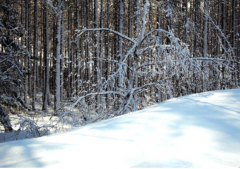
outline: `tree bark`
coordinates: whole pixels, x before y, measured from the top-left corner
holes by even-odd
[[[28,103],[28,98],[27,100],[28,90],[28,78],[29,74],[28,65],[28,57],[25,57],[24,60],[25,72],[27,72],[25,78],[25,82],[24,87],[25,85],[24,100],[27,105]],[[25,17],[26,15],[25,20],[25,29],[28,30],[28,16],[29,18],[28,12],[29,14],[28,9],[28,0],[25,0]],[[28,46],[28,37],[26,37],[25,40],[25,46]]]
[[[32,105],[32,109],[35,110],[36,110],[35,99],[36,101],[36,86],[37,80],[36,82],[37,78],[37,67],[38,51],[38,7],[37,0],[34,0],[34,63],[33,67],[34,71],[33,78],[33,92]]]
[[[65,47],[64,36],[65,38],[64,33],[64,9],[65,5],[64,7],[65,0],[62,0],[62,4],[61,9],[62,13],[61,20],[61,48],[60,50],[61,56],[60,65],[61,63],[60,69],[61,67],[61,72],[60,74],[61,78],[60,82],[61,80],[60,84],[61,82],[60,93],[60,100],[63,101],[64,97],[63,88],[64,90],[64,51]]]
[[[71,62],[70,64],[71,59],[71,55],[69,54],[71,54],[70,49],[70,45],[71,47],[70,43],[71,37],[70,39],[71,35],[71,14],[72,16],[71,10],[70,1],[68,1],[68,64],[67,62],[68,67],[67,76],[68,74],[67,79],[68,77],[67,84],[67,97],[70,98],[71,94],[71,89],[70,91],[71,85],[71,72],[70,68]]]
[[[208,0],[205,0],[204,3],[205,18],[204,19],[204,43],[203,47],[204,45],[203,51],[203,55],[206,59],[208,57],[207,53],[208,55]],[[203,85],[202,88],[203,86],[203,92],[207,91],[206,90],[206,81],[204,80],[202,81]]]
[[[46,2],[44,5],[44,33],[43,31],[44,37],[44,79],[43,94],[43,105],[42,110],[47,110],[47,106],[49,102],[49,91],[50,93],[49,84],[49,44],[48,46],[49,42],[48,25],[48,8]]]
[[[61,51],[60,47],[61,37],[61,25],[62,9],[62,0],[58,0],[58,12],[56,16],[56,48],[56,68],[55,87],[55,95],[56,97],[54,110],[57,111],[61,107],[60,92],[60,56]]]
[[[10,122],[9,115],[8,114],[2,106],[0,103],[0,123],[4,126],[5,132],[9,132],[13,130],[12,126]]]
[[[76,95],[79,96],[80,88],[80,48],[79,50],[80,46],[80,41],[78,37],[76,40],[77,41],[76,46],[77,44],[76,48],[76,52],[77,68],[77,84],[76,82],[77,87],[76,91]],[[76,0],[76,29],[79,29],[80,24],[79,11],[79,0]]]
[[[27,45],[29,54],[30,54],[28,58],[28,68],[29,72],[28,81],[29,82],[28,85],[29,85],[28,90],[29,97],[32,97],[32,62],[30,58],[32,56],[31,37],[31,0],[29,0],[28,3],[28,11],[29,9],[28,16],[28,29],[27,27],[28,33],[28,43]]]

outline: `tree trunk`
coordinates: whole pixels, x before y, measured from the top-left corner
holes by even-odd
[[[76,48],[76,52],[77,68],[77,84],[76,82],[77,87],[76,92],[76,96],[79,96],[80,88],[80,58],[81,60],[80,55],[80,43],[79,43],[80,41],[78,37],[76,40],[77,43],[75,44],[77,45]],[[76,29],[79,29],[80,24],[79,11],[79,0],[76,0]]]
[[[208,4],[207,0],[205,0],[204,3],[204,10],[205,14],[204,25],[204,39],[203,37],[204,41],[203,56],[206,57],[207,57],[208,47],[208,37],[207,39],[208,35]]]
[[[98,67],[98,92],[101,92],[102,90],[102,79],[101,79],[103,75],[102,76],[103,68],[103,62],[102,60],[104,55],[103,52],[104,42],[103,31],[100,31],[100,49],[98,65],[99,69]],[[103,10],[103,0],[99,1],[101,2],[100,17],[100,28],[103,28],[103,18],[104,20],[103,12],[104,8]],[[100,110],[97,112],[101,112],[103,108],[102,103],[102,95],[98,95],[97,101],[98,101],[97,105],[98,105],[97,109]]]
[[[105,45],[105,53],[107,61],[106,64],[106,80],[108,80],[110,73],[110,62],[109,60],[111,59],[109,49],[110,47],[109,42],[110,44],[109,33],[107,33],[107,35],[105,36],[107,36],[105,40],[106,40]],[[107,0],[107,27],[108,29],[110,25],[108,24],[110,23],[109,18],[110,20],[109,13],[109,4],[110,4],[109,0]],[[110,99],[110,94],[107,94],[106,97],[106,103],[107,113],[109,109]],[[109,84],[107,87],[107,91],[111,90],[110,89]]]
[[[204,45],[203,51],[203,55],[205,58],[209,56],[207,56],[208,52],[208,0],[205,0],[204,3],[205,18],[204,21],[204,43],[203,47]],[[202,81],[203,85],[202,88],[203,86],[203,92],[207,91],[206,90],[206,81],[204,80]]]
[[[34,71],[33,78],[33,92],[32,105],[32,109],[34,110],[36,109],[35,105],[36,95],[36,86],[37,80],[36,82],[37,74],[37,67],[38,51],[38,7],[37,0],[34,0],[34,63],[33,67]]]
[[[85,46],[85,61],[86,71],[85,69],[86,82],[87,82],[85,90],[88,93],[90,90],[90,68],[88,64],[89,60],[89,44],[88,40],[87,40]],[[90,20],[89,14],[90,10],[89,12],[89,0],[86,0],[85,6],[86,8],[86,12],[85,27],[88,28],[89,28],[89,18]],[[89,38],[89,33],[86,33],[85,39],[90,39]]]
[[[99,92],[100,86],[100,69],[99,52],[99,31],[97,31],[94,37],[94,56],[93,61],[94,61],[93,78],[95,75],[95,80],[94,78],[93,83],[96,83],[96,91],[94,92]],[[99,28],[99,24],[98,7],[98,0],[94,0],[94,26],[95,28]],[[96,112],[99,112],[98,106],[100,103],[100,95],[97,95],[96,98]]]
[[[70,5],[70,1],[68,1],[68,7],[69,5],[68,14],[68,61],[67,65],[68,63],[68,67],[67,76],[68,74],[67,79],[68,77],[67,84],[67,97],[70,98],[71,96],[71,89],[70,91],[71,85],[71,80],[70,82],[71,78],[70,79],[71,74],[70,65],[71,65],[70,60],[71,62],[70,47],[71,46],[70,43],[71,38],[70,40],[71,32],[70,34],[71,25],[70,27],[71,23],[71,18],[70,16],[72,15]]]
[[[61,104],[60,97],[60,56],[61,51],[60,47],[61,37],[61,25],[62,9],[62,0],[58,0],[58,12],[56,17],[57,21],[56,26],[56,70],[55,85],[56,83],[55,90],[55,97],[56,97],[54,110],[57,111],[61,107],[60,102]]]
[[[25,57],[24,60],[25,72],[27,72],[25,78],[25,82],[24,87],[25,85],[24,100],[27,105],[28,103],[27,97],[28,93],[28,78],[29,74],[28,65],[28,57]],[[26,15],[25,20],[25,29],[28,30],[28,19],[29,15],[27,14],[29,13],[28,10],[28,0],[25,0],[25,17]],[[25,40],[25,46],[28,46],[28,37],[26,37]]]
[[[198,11],[199,5],[197,4],[199,4],[198,1],[199,0],[195,0],[195,23],[199,22],[198,21]],[[194,57],[197,57],[197,50],[198,46],[197,39],[197,34],[195,34],[194,37]]]
[[[61,52],[61,61],[60,59],[61,64],[60,69],[61,67],[61,72],[60,77],[61,75],[61,80],[60,84],[61,82],[60,93],[60,100],[63,101],[64,97],[63,91],[64,87],[64,51],[65,47],[64,40],[64,6],[65,0],[62,0],[62,4],[61,9],[62,13],[61,20],[61,50],[60,48]]]
[[[237,61],[235,62],[238,62],[237,57],[237,51],[236,46],[237,48],[236,41],[236,34],[237,30],[236,32],[237,27],[236,29],[237,23],[236,25],[237,21],[236,19],[237,13],[237,2],[236,0],[232,0],[232,26],[233,30],[232,35],[232,46],[234,51],[233,52],[235,56],[234,57],[236,58],[233,58]],[[238,72],[235,72],[235,84],[238,88]],[[238,67],[238,63],[236,63],[236,68]]]
[[[133,86],[133,84],[132,71],[128,68],[128,72],[127,70],[128,76],[128,84],[129,82],[128,89],[131,90]],[[128,17],[128,37],[132,38],[132,18],[130,17]],[[128,16],[131,16],[132,14],[132,0],[128,0]],[[128,61],[128,66],[131,67],[132,67],[132,56],[129,56]],[[130,49],[132,44],[131,43],[130,41],[129,44],[128,49]]]
[[[42,110],[47,110],[47,106],[49,102],[49,91],[50,93],[49,84],[49,52],[49,42],[48,25],[48,8],[46,2],[44,5],[44,37],[44,79],[43,94],[43,105]]]
[[[123,30],[124,14],[124,10],[123,6],[124,4],[123,0],[119,0],[119,31],[122,35],[123,34]],[[119,49],[118,47],[119,53],[119,61],[117,62],[121,63],[123,59],[123,40],[121,36],[119,36]],[[119,87],[122,88],[123,88],[123,75],[120,75],[119,80]]]
[[[226,14],[227,16],[226,7],[226,2],[227,4],[226,0],[223,0],[222,7],[223,8],[222,13],[222,27],[224,36],[227,37],[226,30]],[[222,75],[221,88],[224,89],[226,88],[226,85],[224,81],[225,77],[225,69],[223,65],[222,66]],[[227,45],[226,47],[226,41],[224,37],[223,42],[223,46],[222,53],[226,52],[224,51],[224,47],[226,49]],[[227,59],[225,55],[223,55],[223,59]]]
[[[134,72],[135,70],[134,75],[134,88],[138,87],[138,76],[136,72],[136,68],[139,64],[139,59],[137,55],[134,55]],[[139,19],[139,15],[136,15],[134,25],[134,39],[138,39],[139,33],[139,26],[140,22]],[[137,111],[138,109],[138,95],[137,90],[134,94],[134,100],[133,111]],[[136,0],[135,3],[135,12],[139,10],[139,0]]]
[[[28,29],[27,27],[28,33],[28,44],[27,44],[29,55],[30,53],[30,57],[32,55],[31,38],[31,1],[32,0],[28,1],[28,11],[29,9],[28,16]],[[32,62],[29,56],[28,58],[28,68],[29,72],[28,81],[29,82],[28,85],[29,85],[28,90],[29,97],[32,97],[32,76],[31,78],[32,74]]]
[[[11,123],[10,122],[9,115],[8,114],[2,106],[0,103],[0,123],[4,126],[5,130],[5,132],[8,132],[13,130],[12,127]]]
[[[21,22],[24,26],[24,0],[21,0]],[[24,55],[21,55],[21,67],[23,70],[24,56]],[[24,43],[24,38],[22,35],[21,40],[21,44],[23,47]],[[25,95],[22,93],[21,91],[21,95]]]

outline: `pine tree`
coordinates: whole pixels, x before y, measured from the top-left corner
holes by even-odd
[[[27,54],[27,51],[19,44],[15,40],[12,36],[22,37],[24,34],[24,30],[21,24],[18,19],[18,14],[17,10],[13,6],[11,0],[7,0],[4,2],[0,2],[0,18],[0,41],[3,48],[2,52],[0,54],[0,113],[0,122],[4,127],[6,132],[13,130],[10,121],[8,113],[12,112],[12,108],[17,109],[20,107],[26,109],[24,108],[28,108],[20,94],[20,92],[23,92],[22,83],[24,76],[24,72],[21,66],[16,58],[23,54]]]

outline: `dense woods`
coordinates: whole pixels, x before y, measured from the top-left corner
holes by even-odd
[[[12,130],[8,115],[14,112],[37,111],[43,113],[54,107],[54,115],[58,116],[59,121],[76,126],[142,109],[147,106],[172,98],[206,91],[236,88],[239,84],[240,26],[240,1],[232,0],[113,0],[1,0],[0,5],[0,120],[6,131]],[[36,93],[41,93],[41,110],[36,109]]]

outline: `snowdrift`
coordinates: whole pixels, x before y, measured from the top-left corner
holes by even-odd
[[[118,168],[127,167],[230,167],[240,167],[240,89],[232,89],[191,95],[174,99],[155,105],[143,110],[132,113],[71,130],[60,134],[56,134],[39,138],[13,141],[0,144],[0,167],[68,167],[66,168],[79,167],[103,168],[110,167]]]

